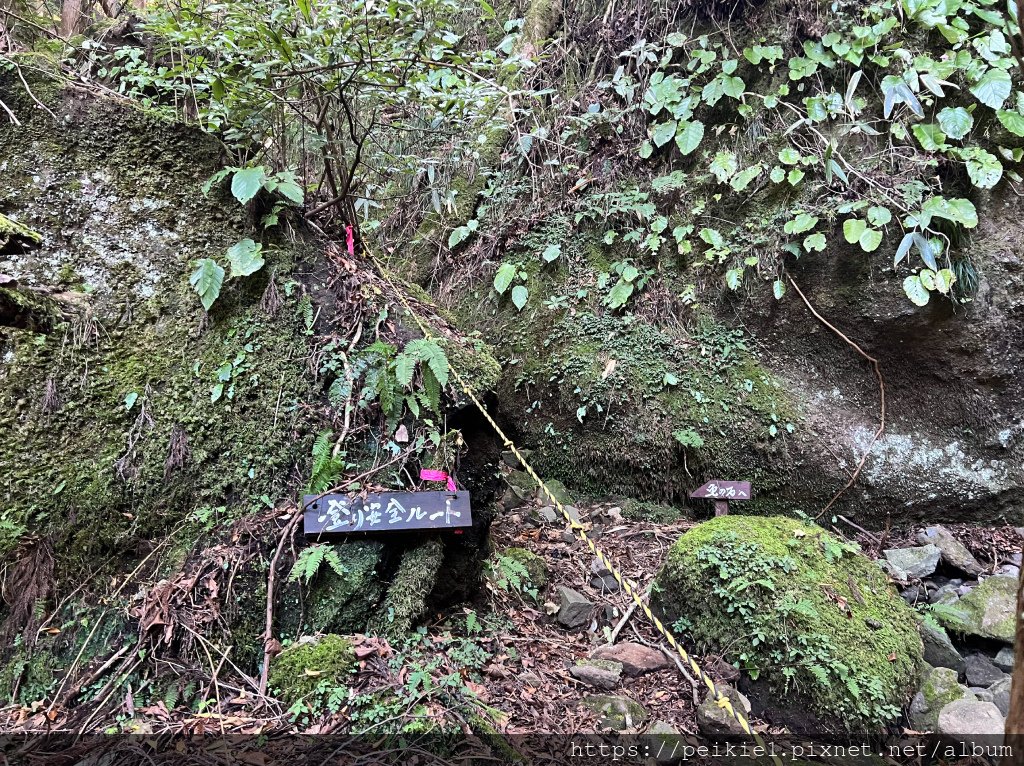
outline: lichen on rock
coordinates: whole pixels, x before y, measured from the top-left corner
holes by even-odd
[[[653,600],[666,622],[688,632],[701,649],[720,652],[747,672],[752,682],[747,690],[754,704],[771,711],[771,719],[786,722],[795,730],[840,733],[892,723],[912,691],[921,664],[922,646],[912,613],[872,562],[813,523],[780,517],[728,516],[712,519],[687,532],[674,545],[655,581]]]

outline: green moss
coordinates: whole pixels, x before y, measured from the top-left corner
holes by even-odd
[[[290,704],[307,698],[319,689],[345,685],[349,675],[357,665],[354,650],[350,640],[339,635],[329,634],[316,639],[301,642],[284,650],[272,661],[269,679],[269,684],[276,694]]]
[[[38,247],[42,242],[42,236],[37,232],[20,223],[0,214],[0,252],[4,252],[8,247],[29,248]]]
[[[339,574],[329,567],[323,567],[306,598],[307,619],[304,629],[319,632],[354,633],[364,631],[383,594],[383,586],[377,577],[384,552],[384,544],[376,541],[352,541],[333,547],[344,565],[344,574]]]
[[[928,671],[919,693],[912,703],[909,711],[912,726],[919,731],[934,731],[937,727],[939,713],[945,705],[960,699],[975,700],[974,695],[958,682],[958,671],[948,668],[933,668]]]
[[[548,580],[546,563],[541,557],[524,548],[513,547],[502,550],[501,555],[510,558],[519,563],[525,568],[529,577],[529,585],[535,588],[539,591],[545,587]]]
[[[812,523],[785,518],[730,515],[705,522],[684,535],[673,547],[656,580],[656,605],[669,623],[677,621],[704,650],[723,652],[728,660],[739,662],[766,688],[769,699],[785,699],[784,715],[803,716],[809,711],[827,731],[867,729],[894,721],[916,680],[922,660],[922,646],[911,610],[897,595],[877,566]]]
[[[936,612],[936,616],[946,629],[959,633],[997,640],[1010,644],[1014,642],[1016,626],[1015,619],[1018,582],[1016,577],[1000,575],[988,578],[951,606]]]
[[[387,594],[376,617],[371,622],[371,631],[378,632],[394,639],[402,638],[425,613],[427,608],[426,600],[433,588],[444,557],[443,543],[435,537],[405,552],[388,588]]]

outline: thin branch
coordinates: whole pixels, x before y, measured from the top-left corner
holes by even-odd
[[[790,283],[814,317],[835,333],[861,356],[871,364],[879,385],[880,412],[879,417],[879,425],[866,448],[862,457],[846,485],[839,490],[817,516],[818,519],[831,508],[843,494],[853,486],[862,470],[873,447],[885,431],[886,407],[885,386],[879,362],[876,358],[868,354],[857,344],[822,316],[811,304],[791,275],[787,274]]]

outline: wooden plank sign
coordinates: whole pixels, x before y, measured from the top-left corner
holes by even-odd
[[[751,499],[751,482],[735,481],[711,480],[690,494],[690,498],[714,499],[715,516],[723,516],[728,514],[728,504],[730,500],[737,501],[745,501]]]
[[[751,499],[751,483],[744,481],[733,481],[711,480],[690,494],[690,498],[701,498],[732,501],[745,501]]]
[[[417,529],[443,529],[467,527],[472,525],[469,491],[425,491],[370,494],[365,496],[336,494],[303,496],[304,535],[384,532]]]

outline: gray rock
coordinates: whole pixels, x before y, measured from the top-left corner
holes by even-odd
[[[545,484],[554,497],[564,506],[570,504],[572,500],[567,489],[562,482],[555,480],[545,480]],[[551,502],[551,499],[545,491],[538,486],[536,489],[536,498],[538,502],[545,503]]]
[[[600,659],[596,660],[582,660],[569,670],[571,675],[589,686],[603,690],[613,690],[619,686],[623,668],[620,663]]]
[[[590,570],[592,575],[601,576],[609,574],[611,570],[598,558],[594,558],[592,561]]]
[[[670,663],[662,651],[631,641],[617,644],[601,646],[594,650],[591,655],[594,659],[609,660],[621,664],[624,674],[633,677],[670,667]]]
[[[1009,563],[1013,564],[1019,567],[1022,565],[1022,561],[1024,561],[1024,554],[1018,551],[1010,556]]]
[[[560,585],[558,589],[560,600],[560,604],[556,619],[559,624],[569,629],[574,629],[587,625],[590,621],[590,616],[594,606],[585,596],[574,590]]]
[[[548,523],[554,523],[559,517],[557,510],[552,506],[544,506],[537,510],[537,514],[541,521]]]
[[[714,741],[745,738],[747,736],[736,720],[722,707],[718,704],[716,696],[709,691],[706,695],[704,700],[697,710],[697,722],[702,734]],[[734,708],[745,717],[749,716],[751,708],[750,704],[746,697],[736,690],[726,686],[719,686],[719,690],[730,700]]]
[[[659,720],[650,725],[642,739],[646,752],[656,763],[668,765],[675,764],[681,761],[683,753],[681,745],[682,734],[669,723]]]
[[[926,546],[897,549],[890,549],[882,552],[898,578],[905,581],[909,578],[922,578],[933,573],[937,566],[942,552],[934,545],[924,545]]]
[[[579,510],[575,506],[563,504],[563,508],[573,522],[580,522],[580,514]]]
[[[938,716],[937,731],[943,739],[960,743],[984,745],[1000,745],[1003,740],[1005,718],[993,703],[980,701],[958,700],[944,706]]]
[[[511,450],[501,452],[501,459],[504,464],[510,468],[517,469],[522,469],[518,459]],[[519,451],[527,460],[532,452],[530,449],[521,449]]]
[[[964,545],[957,540],[945,527],[936,525],[927,527],[917,534],[917,542],[922,545],[933,545],[941,550],[941,557],[947,564],[968,574],[976,576],[983,572],[983,567]]]
[[[958,598],[957,589],[958,586],[951,583],[947,583],[931,593],[930,594],[928,600],[930,604],[940,603],[954,601]]]
[[[542,684],[543,680],[540,675],[533,671],[528,670],[521,673],[518,677],[520,681],[527,685],[538,689]]]
[[[941,667],[953,669],[958,673],[963,672],[965,663],[962,656],[953,645],[944,629],[927,621],[920,621],[919,630],[924,648],[924,658],[926,662],[934,667]]]
[[[918,602],[920,598],[921,588],[915,584],[901,591],[900,595],[907,604],[912,606]]]
[[[938,716],[943,707],[953,701],[964,699],[973,701],[977,698],[965,687],[959,684],[957,670],[941,667],[930,669],[925,676],[923,684],[911,702],[909,710],[909,718],[913,729],[924,732],[936,730]]]
[[[994,696],[992,692],[987,689],[976,687],[971,687],[970,690],[979,701],[994,702]]]
[[[608,574],[603,576],[595,576],[590,579],[590,586],[602,593],[616,593],[621,589],[616,579],[612,575]]]
[[[642,705],[626,697],[609,695],[590,695],[583,699],[582,704],[602,716],[599,723],[602,728],[623,731],[639,727],[648,720],[649,714]]]
[[[1014,652],[1014,648],[1008,646],[1000,649],[993,661],[996,667],[1008,673],[1012,671],[1015,657]]]
[[[998,574],[1019,578],[1020,572],[1020,567],[1012,564],[1006,564],[999,567]]]
[[[968,685],[987,688],[1003,678],[1005,674],[991,662],[989,658],[981,654],[973,654],[965,657],[965,675]]]
[[[1004,576],[994,576],[986,579],[966,595],[951,605],[952,608],[942,610],[936,613],[937,620],[948,630],[963,634],[999,640],[1011,645],[1014,641],[1017,582],[1016,578]]]
[[[1011,676],[1006,676],[994,684],[987,690],[992,696],[992,701],[1004,716],[1008,715],[1012,680]]]

